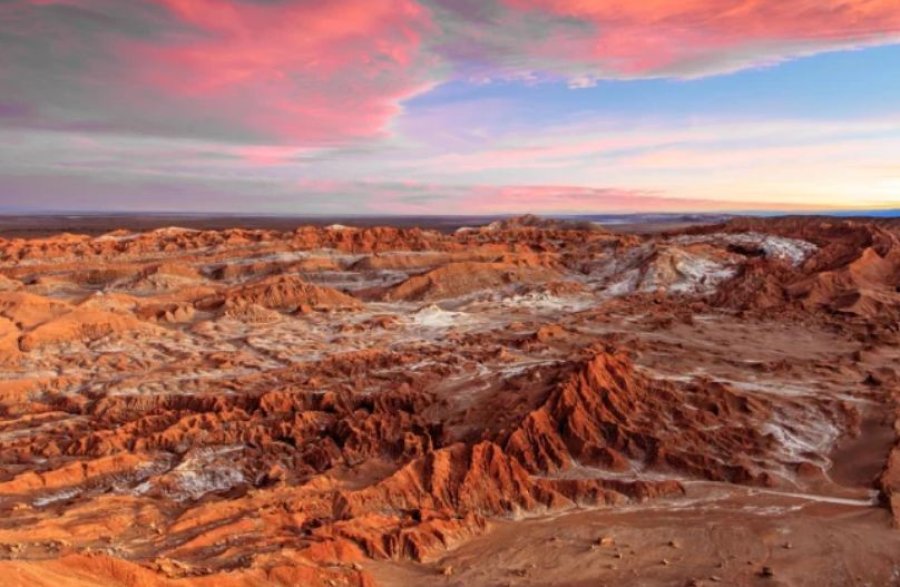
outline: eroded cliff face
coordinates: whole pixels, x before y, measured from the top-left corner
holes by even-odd
[[[292,232],[176,229],[0,242],[0,568],[20,584],[235,585],[375,585],[380,564],[411,564],[427,570],[503,521],[665,504],[706,503],[715,492],[752,488],[748,494],[846,506],[898,509],[896,425],[900,248],[896,226],[820,219],[744,220],[667,235],[618,235],[586,226],[526,218],[446,234],[415,229],[300,228]]]

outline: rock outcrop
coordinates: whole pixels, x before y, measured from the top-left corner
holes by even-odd
[[[389,568],[453,575],[443,559],[468,542],[529,517],[555,515],[553,523],[522,524],[523,533],[602,508],[624,507],[670,525],[698,503],[725,528],[732,514],[782,517],[801,530],[830,508],[898,507],[898,438],[869,424],[895,407],[898,289],[898,227],[888,223],[827,219],[743,219],[663,234],[616,234],[591,226],[526,217],[450,232],[400,228],[302,227],[292,231],[171,229],[0,241],[0,575],[24,584],[257,585],[374,585],[374,574]],[[888,518],[860,515],[855,537]],[[564,546],[590,557],[596,536]],[[799,526],[793,503],[808,503]],[[882,503],[871,504],[874,482]]]
[[[422,301],[431,301],[462,296],[484,290],[543,282],[559,278],[560,274],[553,268],[537,264],[497,262],[491,263],[459,263],[453,262],[412,277],[388,290],[383,297],[387,300]]]
[[[283,275],[263,279],[255,282],[230,288],[220,293],[198,301],[197,306],[201,309],[232,308],[250,305],[255,305],[269,309],[289,312],[315,310],[360,309],[360,303],[355,298],[334,289],[310,284],[293,275]]]

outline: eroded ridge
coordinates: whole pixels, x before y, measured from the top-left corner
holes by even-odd
[[[329,227],[290,231],[163,229],[147,232],[0,241],[0,571],[22,585],[99,584],[184,585],[360,585],[418,583],[430,574],[460,585],[552,581],[562,577],[627,581],[643,571],[646,585],[692,579],[707,559],[685,556],[661,570],[640,571],[652,563],[600,563],[587,542],[541,572],[508,565],[546,540],[541,519],[603,535],[618,517],[637,510],[669,531],[678,512],[703,512],[731,527],[753,527],[775,511],[787,521],[781,531],[814,534],[840,516],[857,515],[879,545],[898,544],[888,526],[900,523],[898,380],[900,296],[900,230],[895,224],[813,218],[743,219],[666,234],[618,235],[594,226],[527,217],[446,233],[416,229]],[[868,581],[889,580],[900,566],[896,555],[860,570]],[[751,555],[750,566],[715,571],[735,583],[751,581],[766,559]],[[508,535],[510,525],[519,529],[509,548],[480,541]]]

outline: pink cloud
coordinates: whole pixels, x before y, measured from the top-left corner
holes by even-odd
[[[535,57],[594,65],[597,77],[619,74],[627,76],[662,75],[699,75],[763,64],[794,56],[850,46],[897,41],[900,30],[900,10],[894,0],[649,0],[618,2],[604,0],[501,0],[511,9],[572,19],[591,24],[593,32],[574,43],[571,38],[552,37],[535,45]],[[582,76],[575,80],[576,85],[587,85],[591,80]]]
[[[728,202],[698,198],[672,197],[662,193],[643,190],[548,185],[544,186],[478,186],[459,202],[459,208],[473,214],[485,214],[519,212],[554,213],[613,213],[691,211],[722,211],[747,209],[766,210],[785,209],[785,205],[769,202]]]
[[[603,0],[143,0],[20,0],[0,3],[0,22],[13,43],[0,54],[0,81],[7,92],[0,114],[20,127],[199,138],[265,144],[278,143],[314,147],[378,138],[402,125],[392,125],[405,99],[466,73],[520,80],[565,79],[574,87],[587,86],[602,78],[703,75],[739,69],[815,52],[900,40],[900,11],[895,0],[649,0],[626,2]],[[430,142],[439,141],[451,105],[440,104]],[[498,165],[529,164],[530,153],[498,153]],[[480,114],[472,118],[493,133],[500,117]],[[265,166],[284,157],[251,151],[250,158]],[[501,99],[492,106],[506,113]]]
[[[238,147],[235,153],[245,162],[253,166],[260,167],[268,167],[282,165],[289,163],[295,158],[302,155],[306,149],[289,146],[273,145],[252,145],[254,146]]]
[[[226,0],[154,0],[196,34],[167,37],[165,44],[133,39],[121,40],[117,46],[134,66],[133,83],[147,91],[151,100],[157,95],[181,109],[193,111],[199,120],[221,120],[230,127],[239,127],[254,135],[300,144],[326,144],[377,135],[398,111],[398,100],[423,90],[429,83],[421,48],[422,38],[431,25],[426,11],[412,0],[332,0],[328,2],[255,3]]]
[[[295,183],[303,198],[325,199],[337,193],[354,200],[359,209],[391,214],[425,214],[432,213],[474,215],[484,215],[520,213],[568,214],[657,212],[703,212],[749,210],[796,210],[798,203],[740,200],[722,201],[711,198],[693,197],[682,197],[661,191],[610,187],[599,188],[565,185],[458,185],[408,181],[350,181],[305,179]]]

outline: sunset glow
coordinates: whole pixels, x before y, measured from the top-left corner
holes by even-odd
[[[64,210],[388,214],[566,213],[726,210],[812,210],[886,208],[900,206],[900,6],[894,0],[690,0],[686,1],[480,0],[13,0],[0,4],[0,208],[10,210]]]

